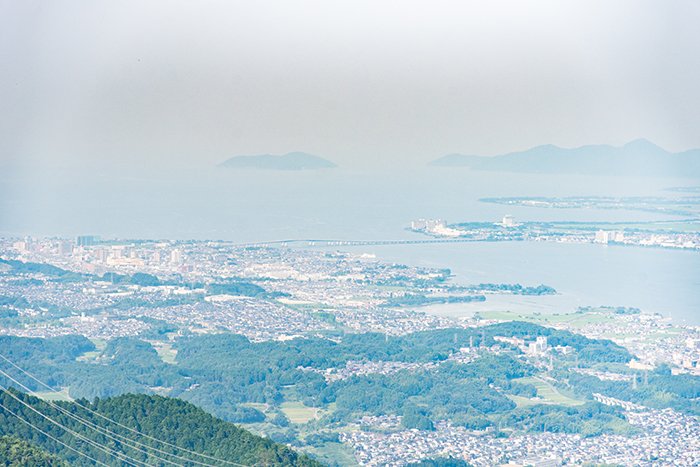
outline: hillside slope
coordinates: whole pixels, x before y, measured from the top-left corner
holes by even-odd
[[[69,465],[55,455],[52,455],[26,442],[13,437],[5,436],[0,436],[0,465],[11,467],[22,467],[26,466],[41,467],[66,467]]]
[[[155,396],[129,394],[90,403],[83,400],[78,403],[60,402],[55,404],[88,421],[93,428],[86,426],[59,409],[41,400],[11,389],[0,393],[0,435],[9,435],[30,443],[60,457],[73,465],[93,465],[93,463],[23,422],[9,412],[13,412],[39,429],[68,445],[99,461],[112,465],[124,465],[119,459],[89,442],[77,440],[75,436],[37,413],[32,408],[69,429],[99,445],[151,465],[161,465],[164,459],[174,460],[181,465],[198,465],[198,461],[206,464],[223,465],[232,464],[278,466],[315,466],[320,464],[284,446],[253,434],[235,425],[218,419],[189,403],[178,399]],[[80,407],[84,405],[95,412],[152,438],[136,435],[132,432]],[[142,442],[141,450],[134,448],[133,441]],[[94,426],[109,429],[112,437]],[[159,448],[162,452],[152,450],[147,447]],[[185,448],[179,451],[170,445]],[[187,451],[205,455],[198,456]],[[160,443],[151,438],[168,443]]]

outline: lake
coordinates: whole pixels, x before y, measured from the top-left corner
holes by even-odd
[[[84,174],[74,170],[31,171],[0,177],[0,235],[67,236],[93,233],[108,238],[189,239],[220,239],[238,242],[252,242],[299,238],[376,240],[419,238],[418,234],[405,230],[413,218],[443,218],[449,222],[472,221],[498,221],[507,213],[519,220],[635,221],[673,218],[639,211],[584,209],[543,209],[504,206],[479,202],[478,198],[504,196],[682,196],[663,189],[674,186],[699,184],[697,180],[680,179],[512,174],[428,167],[387,172],[343,169],[297,172],[232,171],[210,168],[195,168],[185,171],[169,170],[147,173],[135,169]],[[555,287],[561,294],[550,297],[490,297],[486,303],[464,305],[465,313],[483,307],[518,310],[570,311],[581,305],[634,306],[700,325],[700,257],[699,253],[641,248],[541,243],[462,243],[349,248],[353,251],[370,251],[387,261],[451,268],[459,282],[504,282],[534,285],[542,283]]]
[[[675,321],[696,325],[700,324],[700,256],[697,252],[585,244],[567,244],[536,242],[490,242],[484,243],[426,244],[345,248],[351,251],[373,253],[381,260],[419,266],[450,268],[455,276],[453,280],[459,284],[492,283],[520,283],[524,285],[546,284],[556,288],[559,294],[552,296],[489,295],[486,302],[437,306],[433,311],[453,316],[470,315],[475,311],[486,310],[537,311],[548,313],[575,311],[578,306],[630,306],[672,317]]]

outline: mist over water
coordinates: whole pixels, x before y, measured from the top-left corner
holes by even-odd
[[[479,202],[479,198],[501,196],[675,196],[663,188],[692,183],[685,180],[638,178],[510,174],[439,168],[366,172],[343,169],[291,172],[243,170],[239,171],[211,168],[143,172],[136,167],[128,170],[83,171],[75,170],[38,170],[11,177],[0,177],[3,215],[0,219],[0,230],[5,235],[46,235],[72,236],[82,234],[95,234],[111,238],[220,239],[241,242],[252,242],[294,238],[377,239],[407,238],[416,235],[403,231],[413,218],[444,218],[447,222],[473,221],[499,221],[504,214],[512,214],[519,220],[658,220],[659,215],[634,211],[537,209],[522,207],[509,207]]]
[[[443,168],[366,172],[343,169],[291,172],[245,170],[233,171],[211,168],[146,172],[136,169],[78,173],[74,171],[33,171],[22,176],[2,180],[0,230],[5,235],[67,236],[95,234],[108,238],[191,239],[219,239],[243,243],[288,239],[390,240],[422,238],[405,229],[413,218],[442,218],[450,222],[500,220],[504,214],[514,215],[516,220],[635,221],[670,219],[674,217],[636,211],[588,209],[542,209],[505,206],[480,202],[478,198],[502,196],[682,196],[664,189],[674,186],[693,185],[693,180],[614,177],[562,176],[497,173]],[[350,251],[375,253],[381,260],[452,269],[457,283],[503,282],[533,285],[543,283],[555,287],[561,294],[551,297],[494,297],[482,304],[466,304],[462,308],[466,314],[481,309],[536,309],[546,312],[573,311],[577,306],[596,305],[634,306],[691,323],[700,323],[700,259],[695,252],[610,246],[515,242],[342,248]]]
[[[436,306],[434,311],[455,316],[468,316],[477,311],[489,310],[538,311],[545,313],[570,313],[583,306],[624,306],[637,307],[647,312],[659,313],[676,321],[695,325],[700,324],[700,262],[697,252],[585,244],[566,244],[539,242],[496,242],[490,243],[435,244],[362,247],[354,247],[351,251],[371,252],[383,260],[430,267],[449,267],[454,275],[455,282],[464,284],[493,283],[526,283],[530,285],[546,284],[556,288],[559,294],[550,296],[488,296],[487,301],[456,305]]]

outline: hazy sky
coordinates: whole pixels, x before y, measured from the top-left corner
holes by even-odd
[[[694,1],[420,1],[245,1],[62,1],[0,0],[0,157],[5,167],[102,165],[107,161],[139,167],[169,163],[177,165],[212,165],[234,154],[279,153],[301,150],[325,156],[344,166],[363,168],[401,164],[419,166],[448,152],[495,154],[546,143],[573,146],[591,143],[620,144],[641,136],[673,151],[700,146],[700,2]]]

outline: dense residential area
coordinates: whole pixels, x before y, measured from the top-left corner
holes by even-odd
[[[472,465],[554,465],[583,462],[617,464],[663,465],[661,458],[697,462],[700,330],[630,307],[588,307],[560,315],[487,311],[456,317],[434,311],[461,303],[487,303],[496,296],[556,294],[556,290],[545,285],[454,283],[450,271],[381,262],[371,255],[325,249],[264,245],[238,245],[222,242],[120,241],[83,237],[72,239],[3,239],[0,260],[0,353],[50,383],[52,390],[28,384],[37,396],[62,399],[112,397],[133,392],[182,398],[225,420],[330,464],[403,465],[431,459],[458,459]]]

